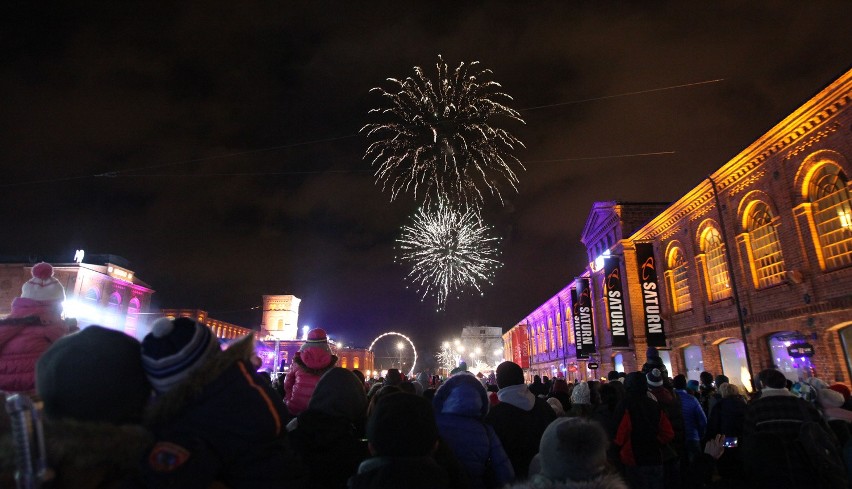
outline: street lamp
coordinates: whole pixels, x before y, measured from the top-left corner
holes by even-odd
[[[398,342],[397,344],[397,348],[399,352],[399,363],[400,367],[399,368],[401,373],[403,371],[402,360],[402,352],[404,348],[404,346],[403,342]]]

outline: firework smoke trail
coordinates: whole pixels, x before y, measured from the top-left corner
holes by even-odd
[[[517,111],[500,102],[513,100],[509,95],[498,91],[501,86],[490,79],[492,71],[478,68],[479,62],[462,63],[452,72],[439,54],[436,82],[429,79],[420,67],[414,67],[415,76],[401,80],[389,78],[394,87],[389,91],[379,87],[370,90],[379,92],[389,103],[389,107],[371,109],[369,114],[378,114],[384,121],[365,125],[361,130],[372,140],[363,158],[372,160],[377,184],[381,183],[383,191],[390,191],[392,201],[402,193],[421,194],[425,205],[432,199],[445,198],[462,206],[480,208],[484,202],[484,191],[502,201],[501,186],[507,185],[517,192],[516,168],[525,169],[512,152],[524,144],[505,130],[494,126],[495,118],[504,117],[524,123]]]
[[[413,216],[411,225],[403,226],[400,237],[397,242],[402,254],[399,259],[412,267],[407,277],[417,288],[424,298],[430,294],[436,297],[439,309],[443,308],[449,295],[467,289],[474,289],[481,294],[484,283],[491,284],[494,273],[502,264],[495,258],[498,254],[496,246],[498,239],[488,235],[490,227],[484,224],[475,209],[466,209],[462,212],[456,211],[440,200],[434,210],[427,210],[422,206]]]

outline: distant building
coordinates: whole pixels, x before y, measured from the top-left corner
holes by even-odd
[[[254,335],[255,339],[260,339],[260,331],[214,319],[209,317],[207,311],[196,309],[162,309],[162,315],[170,319],[174,319],[180,317],[190,318],[209,327],[215,336],[220,339],[235,339],[250,334]]]
[[[280,340],[295,340],[299,339],[298,330],[298,314],[300,299],[292,295],[263,295],[261,329],[265,335],[270,335]]]
[[[464,327],[458,342],[454,345],[461,357],[471,370],[479,361],[495,368],[503,359],[503,353],[502,328],[498,327],[480,326],[471,326],[469,327]]]
[[[64,312],[66,318],[75,318],[79,327],[83,328],[95,324],[122,331],[134,337],[145,331],[153,289],[137,277],[124,258],[114,255],[94,255],[82,256],[78,253],[79,262],[68,262],[50,257],[0,257],[0,316],[8,315],[11,311],[11,301],[20,295],[22,285],[31,278],[32,266],[42,261],[50,263],[54,268],[54,275],[65,289],[66,297]]]
[[[735,384],[751,389],[751,377],[764,368],[777,368],[793,381],[817,375],[828,382],[852,382],[852,180],[852,74],[850,70],[673,203],[658,209],[613,201],[595,203],[581,238],[588,252],[589,266],[575,272],[577,278],[514,326],[528,330],[530,369],[543,372],[566,370],[581,379],[604,376],[608,370],[635,371],[646,361],[646,347],[655,346],[671,374],[697,379],[701,371],[725,374]]]

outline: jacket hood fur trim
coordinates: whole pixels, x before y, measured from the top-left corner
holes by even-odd
[[[114,470],[132,472],[138,470],[140,460],[153,442],[153,435],[139,425],[126,425],[118,426],[106,423],[83,422],[70,419],[45,420],[45,435],[49,466],[58,471],[71,468],[79,470],[104,467]],[[0,471],[14,470],[15,458],[11,434],[0,437]]]
[[[316,375],[321,376],[326,372],[336,365],[338,361],[338,357],[335,355],[331,355],[331,362],[325,367],[316,369],[311,367],[307,366],[301,358],[300,352],[297,352],[294,356],[293,363],[297,364],[304,371],[308,373]]]
[[[535,475],[525,482],[517,483],[511,486],[512,489],[629,489],[629,486],[616,474],[606,474],[596,478],[584,481],[575,481],[571,480],[563,481],[553,481],[540,475]]]
[[[239,361],[245,361],[249,362],[254,354],[254,337],[250,334],[231,344],[227,350],[216,352],[208,358],[202,366],[194,370],[187,378],[170,390],[158,397],[149,407],[146,413],[145,420],[147,425],[154,426],[170,421],[176,417],[199,396],[204,388],[215,380],[226,370]]]

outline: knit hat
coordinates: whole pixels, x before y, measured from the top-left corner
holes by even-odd
[[[844,384],[836,383],[829,386],[828,388],[835,391],[839,393],[844,396],[844,401],[848,401],[852,397],[852,393],[849,388]]]
[[[142,363],[153,387],[160,393],[166,392],[185,379],[196,369],[202,365],[211,354],[220,350],[217,340],[208,327],[189,318],[181,317],[176,319],[162,318],[153,323],[150,334],[146,335],[142,343]]]
[[[667,376],[667,369],[662,359],[659,354],[658,350],[654,347],[649,347],[646,352],[646,362],[642,368],[642,372],[647,374],[649,372],[654,368],[659,369],[663,374],[663,376]]]
[[[387,372],[384,379],[384,385],[393,385],[397,386],[401,384],[404,379],[402,375],[399,370],[395,368],[390,368]]]
[[[401,392],[387,394],[379,399],[368,421],[366,429],[367,437],[377,456],[407,457],[428,455],[434,447],[439,435],[431,402],[423,397]]]
[[[591,404],[590,397],[590,388],[588,382],[581,382],[575,386],[572,392],[571,397],[571,401],[572,405],[583,404]]]
[[[686,389],[689,391],[698,392],[699,390],[699,381],[695,380],[688,380],[687,382]]]
[[[32,278],[22,285],[22,290],[21,297],[34,300],[46,302],[61,302],[65,300],[65,290],[58,280],[53,275],[53,268],[49,263],[42,262],[35,265],[31,270]]]
[[[602,474],[607,466],[606,452],[608,444],[608,438],[602,427],[596,422],[580,418],[558,418],[545,429],[540,442],[539,458],[541,469],[541,475],[553,481],[583,481],[595,478]]]
[[[300,352],[313,347],[317,347],[325,349],[330,355],[331,351],[329,347],[327,335],[324,329],[320,328],[316,328],[308,331],[307,339],[300,348]]]
[[[625,382],[625,388],[628,393],[642,393],[647,391],[648,386],[647,379],[646,375],[639,372],[632,372],[626,375]]]
[[[352,372],[344,368],[334,367],[325,373],[318,382],[309,400],[308,408],[328,415],[342,417],[359,424],[364,422],[368,402],[363,382]]]
[[[504,361],[496,368],[496,378],[498,386],[501,389],[508,386],[524,384],[525,380],[524,379],[523,369],[516,363],[509,361]]]
[[[658,368],[655,367],[646,373],[647,381],[649,387],[657,387],[662,386],[663,382],[663,375],[662,371]]]
[[[145,405],[151,396],[151,388],[142,366],[139,341],[121,332],[97,326],[90,326],[81,331],[59,339],[40,357],[36,365],[36,391],[43,401],[45,414],[51,418],[68,418],[81,421],[104,422],[115,424],[140,423]]]

